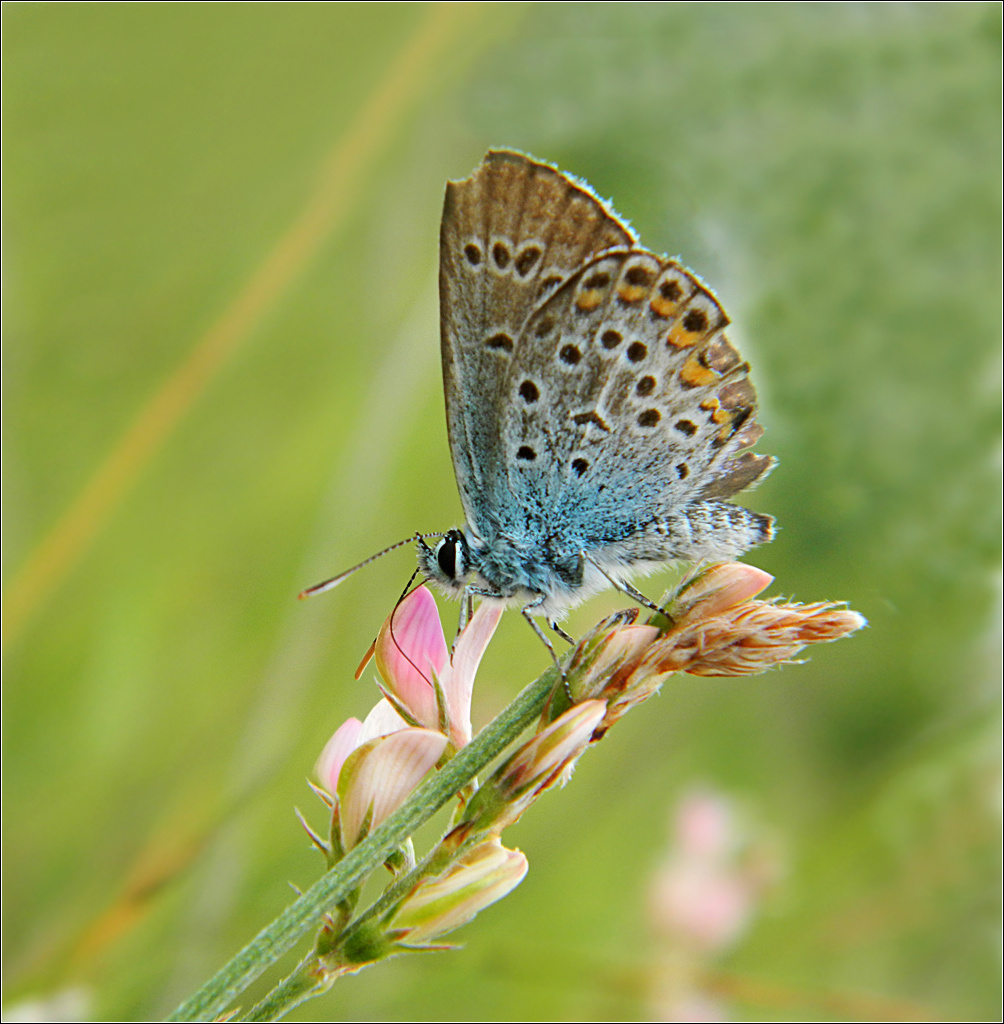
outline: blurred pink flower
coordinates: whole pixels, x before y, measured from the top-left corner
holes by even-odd
[[[701,993],[691,991],[678,995],[674,992],[669,993],[670,998],[665,999],[653,1019],[682,1024],[722,1024],[729,1019],[722,1004],[717,1000]]]
[[[733,849],[736,841],[734,815],[731,806],[724,796],[710,790],[702,790],[689,793],[680,803],[675,816],[674,829],[679,851],[689,858],[698,859],[703,858],[721,862],[725,861]]]
[[[651,1020],[716,1022],[729,1019],[728,1007],[708,986],[715,958],[735,944],[754,917],[766,887],[776,878],[778,863],[761,835],[750,835],[740,826],[732,802],[723,794],[711,789],[700,789],[683,796],[672,818],[673,837],[669,853],[653,876],[649,894],[650,918],[658,939],[659,958],[653,971],[649,1007]]]
[[[754,895],[750,881],[709,865],[680,859],[656,879],[652,892],[652,913],[659,928],[705,950],[717,950],[727,947],[740,935],[750,916]]]
[[[707,953],[720,951],[732,945],[750,922],[769,875],[746,856],[745,841],[730,803],[725,797],[710,791],[697,791],[684,797],[674,816],[674,843],[670,855],[654,877],[651,892],[651,917],[656,929],[675,944]]]

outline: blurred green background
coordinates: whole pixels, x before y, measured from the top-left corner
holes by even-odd
[[[447,529],[461,516],[443,426],[435,285],[438,223],[445,179],[466,176],[489,146],[517,146],[585,178],[632,222],[649,248],[678,255],[713,287],[734,321],[733,339],[754,367],[769,451],[781,466],[747,503],[779,518],[778,540],[748,558],[778,577],[770,594],[846,600],[871,621],[865,634],[812,653],[811,662],[752,680],[676,678],[585,758],[569,788],[547,796],[505,838],[531,861],[524,885],[458,934],[464,951],[396,960],[343,981],[293,1019],[646,1019],[659,962],[645,904],[675,803],[695,783],[718,788],[768,831],[785,869],[741,941],[711,965],[736,1020],[997,1019],[997,674],[1000,5],[841,5],[3,4],[6,615],[4,941],[7,1004],[79,987],[94,1019],[158,1019],[211,974],[322,870],[292,815],[297,803],[318,827],[324,816],[302,782],[334,727],[373,705],[375,689],[352,672],[414,566],[407,551],[381,560],[333,594],[298,604],[296,592],[415,530]],[[484,723],[549,661],[519,616],[506,616],[478,680],[474,724]],[[607,595],[578,610],[565,626],[577,634],[621,602]]]

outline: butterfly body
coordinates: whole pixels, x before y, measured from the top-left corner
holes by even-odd
[[[748,370],[723,333],[729,320],[708,288],[678,263],[641,248],[631,230],[583,184],[518,152],[492,151],[467,180],[448,183],[441,233],[440,280],[443,370],[449,441],[467,524],[446,534],[434,549],[419,545],[419,562],[426,576],[452,593],[503,600],[552,619],[593,593],[674,560],[733,557],[772,536],[772,520],[724,500],[767,474],[775,461],[748,450],[762,434]]]

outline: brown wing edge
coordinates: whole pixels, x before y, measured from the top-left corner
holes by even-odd
[[[501,149],[488,151],[480,164],[465,179],[447,181],[441,229],[441,246],[446,245],[448,228],[464,218],[465,212],[475,205],[484,210],[483,196],[487,194],[516,200],[513,189],[521,184],[524,188],[531,182],[543,186],[543,192],[555,201],[577,197],[586,201],[586,207],[596,212],[596,238],[591,247],[590,255],[612,248],[636,245],[638,238],[628,223],[585,182],[547,163],[516,150]],[[494,209],[514,209],[517,204],[500,203]]]

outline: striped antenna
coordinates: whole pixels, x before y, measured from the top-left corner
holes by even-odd
[[[442,533],[417,533],[383,549],[351,568],[329,579],[301,591],[298,596],[300,600],[332,589],[359,570],[378,558],[406,544],[421,541],[427,538],[446,536]]]

